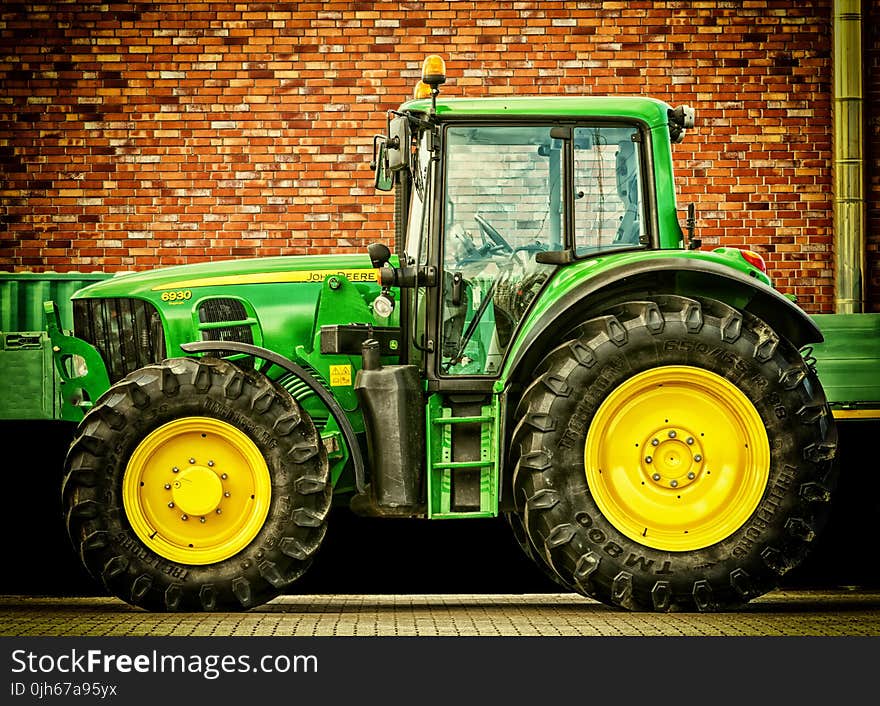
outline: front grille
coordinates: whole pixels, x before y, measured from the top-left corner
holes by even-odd
[[[254,344],[253,327],[253,320],[248,318],[248,314],[243,303],[237,299],[225,298],[212,298],[205,300],[199,304],[198,311],[202,340],[211,341],[231,341]],[[221,357],[232,354],[231,352],[219,351],[215,354]],[[216,326],[209,324],[227,323],[227,326]]]
[[[73,301],[74,332],[77,337],[88,342],[98,350],[104,360],[111,383],[115,383],[129,373],[151,363],[159,362],[166,357],[164,333],[160,316],[154,306],[148,302],[135,299],[81,299]]]

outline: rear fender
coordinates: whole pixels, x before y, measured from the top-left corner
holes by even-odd
[[[560,338],[578,324],[616,303],[651,294],[674,294],[686,296],[715,298],[741,310],[748,311],[764,321],[780,336],[790,341],[796,348],[823,341],[823,336],[815,322],[798,306],[776,290],[760,281],[720,263],[692,258],[672,256],[632,262],[606,270],[566,291],[520,334],[512,356],[507,364],[504,379],[515,380],[534,368],[544,354],[560,343]]]

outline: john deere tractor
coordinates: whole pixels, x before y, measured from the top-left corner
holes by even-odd
[[[112,277],[82,289],[73,297],[73,336],[61,327],[55,306],[46,306],[56,365],[63,380],[64,418],[82,418],[67,458],[63,493],[70,536],[87,569],[115,596],[151,610],[236,610],[254,607],[284,592],[308,567],[325,536],[330,501],[346,503],[358,514],[440,520],[505,516],[525,552],[562,587],[629,610],[726,610],[774,588],[784,574],[802,561],[824,524],[832,488],[837,439],[833,417],[814,367],[799,351],[823,338],[813,319],[772,287],[760,256],[741,249],[699,250],[692,208],[680,227],[670,150],[694,124],[693,110],[642,97],[443,98],[444,66],[440,57],[428,57],[418,96],[388,115],[388,133],[374,138],[375,187],[395,191],[395,247],[373,243],[365,256],[284,257],[186,266]]]

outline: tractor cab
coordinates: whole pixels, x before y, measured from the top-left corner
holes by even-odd
[[[674,214],[664,214],[663,228],[653,199],[658,185],[652,175],[655,160],[666,167],[669,155],[652,152],[651,132],[659,122],[667,131],[668,115],[663,103],[649,99],[438,99],[440,85],[446,77],[441,58],[428,57],[422,72],[432,84],[419,83],[415,99],[390,114],[387,136],[376,136],[374,160],[377,188],[396,191],[399,268],[384,267],[383,283],[400,287],[400,296],[407,313],[400,319],[408,331],[410,362],[419,363],[432,390],[459,390],[465,387],[488,391],[499,376],[527,313],[560,265],[589,261],[611,254],[680,246],[682,235]]]

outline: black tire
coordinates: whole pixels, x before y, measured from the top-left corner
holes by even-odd
[[[82,421],[67,456],[63,493],[69,535],[85,567],[109,592],[130,603],[155,611],[222,611],[247,609],[272,599],[307,569],[325,534],[331,495],[326,452],[312,421],[291,396],[263,376],[223,360],[179,358],[134,371],[103,394]],[[152,550],[136,535],[123,504],[123,479],[129,459],[142,440],[165,423],[194,417],[207,417],[226,422],[245,434],[256,446],[268,466],[271,496],[266,517],[251,541],[234,555],[214,563],[195,565],[171,561]]]
[[[779,337],[761,320],[718,301],[668,295],[620,304],[577,328],[565,343],[544,357],[520,403],[512,442],[514,498],[532,543],[557,574],[583,594],[632,610],[720,610],[737,606],[778,586],[780,577],[801,562],[826,521],[834,481],[837,434],[818,378],[789,342]],[[739,527],[709,546],[683,551],[660,550],[645,545],[624,534],[601,512],[587,481],[585,451],[590,425],[604,400],[620,385],[642,371],[669,365],[691,366],[713,372],[731,382],[748,398],[766,428],[769,451],[769,475],[755,510]]]
[[[526,557],[533,562],[543,575],[565,591],[570,592],[574,590],[569,585],[568,587],[553,569],[534,548],[526,532],[522,517],[518,512],[505,512],[504,516],[512,532],[514,538],[517,544]]]

